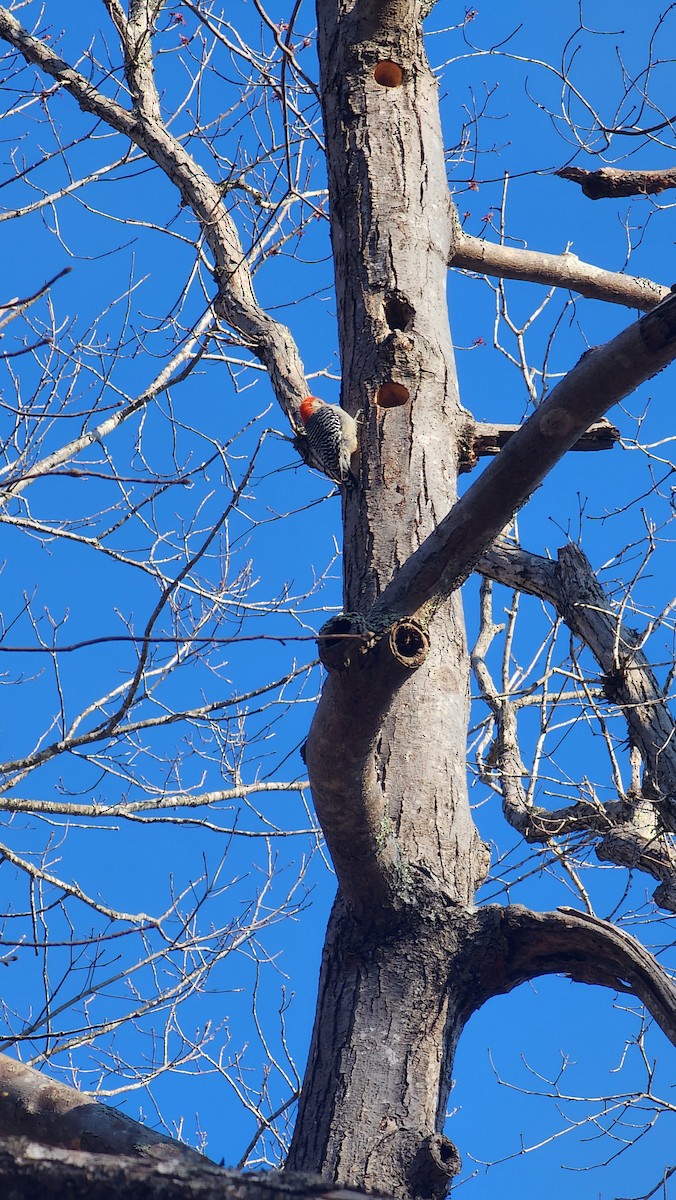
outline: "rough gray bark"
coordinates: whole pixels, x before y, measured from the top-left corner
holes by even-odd
[[[289,1162],[292,1167],[322,1171],[348,1185],[377,1187],[399,1195],[444,1193],[456,1164],[455,1151],[438,1141],[450,1078],[447,1030],[456,1023],[445,986],[447,953],[434,951],[433,925],[425,926],[426,897],[467,905],[486,869],[486,855],[468,811],[464,756],[469,690],[468,661],[460,602],[456,593],[439,613],[429,654],[415,671],[394,664],[386,652],[354,656],[351,670],[330,672],[306,748],[316,807],[326,832],[343,891],[328,932],[313,1048]],[[436,83],[423,52],[418,4],[405,0],[385,5],[323,0],[318,5],[319,45],[343,379],[343,405],[364,411],[360,489],[345,500],[345,610],[368,614],[400,567],[433,531],[455,500],[459,436],[468,416],[459,404],[446,301],[446,266],[452,251],[451,203],[445,173]],[[380,86],[373,71],[387,59],[405,65],[401,87]],[[392,383],[411,400],[391,407]]]
[[[0,1140],[0,1194],[7,1200],[91,1200],[239,1200],[311,1200],[315,1197],[325,1200],[358,1200],[357,1194],[342,1190],[334,1192],[329,1181],[308,1175],[299,1176],[288,1173],[269,1172],[256,1175],[225,1170],[203,1159],[196,1165],[175,1158],[173,1162],[87,1152],[74,1147],[56,1148],[17,1137]]]
[[[332,914],[322,969],[319,1006],[307,1074],[324,1085],[304,1093],[289,1165],[322,1160],[327,1176],[372,1189],[385,1178],[395,1182],[394,1195],[442,1197],[460,1167],[460,1156],[451,1142],[441,1134],[454,1051],[466,1022],[488,999],[508,992],[525,981],[547,974],[563,973],[573,980],[639,996],[671,1042],[676,1045],[676,987],[639,942],[602,920],[568,909],[538,914],[520,906],[469,908],[426,890],[399,925],[384,934],[367,923],[352,920],[340,896]],[[438,1046],[437,1072],[433,1068],[426,1041],[431,1036]],[[342,1126],[335,1114],[343,1115],[352,1101],[349,1127]],[[380,1117],[374,1129],[373,1111]]]
[[[567,970],[572,977],[623,988],[629,976],[614,969],[610,930],[594,926],[594,964],[584,964],[591,940],[556,914],[549,922],[520,910],[488,910],[477,919],[470,905],[487,860],[471,820],[465,788],[468,663],[457,587],[482,552],[556,461],[609,406],[676,357],[676,300],[670,298],[608,345],[587,355],[456,504],[455,478],[468,416],[459,405],[445,299],[444,261],[453,261],[454,247],[434,82],[423,53],[417,4],[400,0],[384,5],[343,0],[321,0],[318,4],[321,83],[327,151],[345,407],[364,412],[359,490],[345,497],[345,615],[325,628],[320,644],[329,673],[307,743],[306,758],[316,806],[342,887],[327,934],[312,1044],[289,1161],[290,1168],[320,1171],[346,1185],[383,1189],[401,1197],[442,1197],[459,1165],[458,1153],[442,1134],[454,1049],[467,1017],[489,997],[543,972]],[[408,668],[396,651],[401,627],[413,631],[418,657]],[[665,1029],[673,1036],[674,991],[652,964],[666,991]],[[520,933],[540,920],[532,954]],[[388,64],[389,87],[379,84],[378,63]]]
[[[451,203],[445,173],[436,83],[424,56],[417,4],[409,0],[389,6],[324,2],[319,4],[319,43],[344,394],[341,402],[352,411],[363,409],[361,487],[345,499],[345,608],[367,614],[400,567],[431,533],[455,500],[458,436],[467,416],[459,404],[446,302],[446,265],[451,249]],[[406,871],[423,868],[445,883],[463,902],[470,898],[482,866],[475,861],[478,845],[468,811],[464,767],[454,750],[467,727],[468,666],[459,603],[455,597],[438,623],[433,649],[422,666],[392,684],[386,664],[360,671],[358,662],[349,682],[338,671],[330,678],[307,748],[310,770],[327,750],[327,739],[364,765],[363,793],[368,790],[373,836],[392,859],[395,891],[402,885],[394,844],[405,847]],[[380,86],[373,73],[381,61],[406,64],[401,87]],[[355,688],[370,711],[361,731],[350,727]],[[411,402],[391,407],[378,402],[390,383],[406,390]],[[325,805],[315,796],[322,818],[345,820],[343,799]],[[321,772],[344,792],[347,772],[342,762]],[[361,903],[370,908],[372,878],[361,883]],[[430,822],[436,833],[421,838],[416,830]],[[363,827],[353,811],[347,822],[360,834]]]
[[[435,903],[435,918],[421,905],[412,909],[401,925],[386,932],[369,922],[353,920],[340,896],[330,921],[320,983],[319,1005],[302,1102],[288,1164],[296,1169],[321,1161],[323,1173],[348,1185],[377,1189],[396,1182],[397,1194],[442,1196],[460,1164],[456,1150],[438,1135],[450,1083],[447,1036],[458,1027],[459,1015],[447,984],[449,963],[458,951],[458,923],[447,917],[444,904]]]

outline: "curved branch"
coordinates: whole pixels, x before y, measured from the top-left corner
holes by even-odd
[[[402,637],[405,649],[410,645],[405,626],[395,623],[381,640],[367,639],[352,619],[356,614],[348,614],[329,623],[329,629],[340,627],[338,634],[329,634],[331,667],[305,744],[305,756],[316,811],[326,839],[345,900],[352,915],[358,918],[367,914],[374,924],[382,919],[391,920],[408,900],[410,879],[401,860],[392,822],[388,815],[383,790],[378,781],[376,743],[394,694],[419,665],[418,656],[426,653],[426,633],[419,629],[420,641],[415,640],[412,655],[408,660],[397,640]],[[343,669],[336,669],[339,661],[344,663]]]
[[[102,94],[82,75],[62,59],[44,42],[28,33],[5,7],[0,7],[0,37],[14,47],[24,59],[57,81],[76,101],[81,109],[94,115],[138,146],[166,175],[177,188],[184,203],[190,207],[201,227],[214,259],[214,276],[218,290],[215,306],[219,316],[241,335],[268,371],[275,394],[295,429],[302,432],[302,424],[296,414],[301,399],[308,391],[298,350],[288,328],[275,321],[258,305],[243,249],[234,223],[223,203],[222,189],[184,148],[180,141],[170,133],[161,119],[159,101],[153,77],[148,32],[136,24],[116,22],[125,46],[125,68],[135,102],[132,112]],[[134,33],[141,42],[144,53],[133,54]],[[111,4],[110,9],[116,12],[119,6]]]
[[[635,995],[645,1006],[672,1044],[676,1046],[676,985],[664,972],[650,953],[634,938],[602,919],[568,908],[561,908],[553,912],[537,913],[517,904],[503,908],[489,906],[476,912],[477,937],[485,941],[487,956],[484,960],[482,972],[476,974],[478,987],[472,1012],[493,996],[507,993],[523,982],[548,974],[564,974],[575,982],[592,984]]]
[[[542,842],[571,833],[590,833],[596,837],[595,853],[601,861],[644,872],[659,882],[653,897],[657,905],[676,912],[676,856],[672,842],[663,832],[676,827],[676,725],[651,667],[634,634],[624,624],[598,582],[589,562],[578,547],[570,545],[560,549],[557,564],[500,541],[479,560],[478,569],[487,577],[550,602],[572,632],[592,651],[603,673],[607,698],[620,708],[628,725],[631,745],[636,748],[645,767],[642,785],[635,784],[618,800],[602,803],[595,798],[551,811],[528,804],[520,776],[524,773],[519,760],[515,714],[505,698],[491,698],[482,674],[481,646],[475,651],[477,678],[494,712],[499,731],[498,770],[505,818],[530,842]]]
[[[632,742],[640,751],[646,770],[644,786],[651,798],[663,802],[665,823],[676,829],[676,723],[668,708],[658,681],[644,652],[638,647],[636,634],[624,625],[599,583],[588,560],[578,546],[568,545],[560,549],[557,564],[500,542],[479,560],[479,569],[491,578],[549,601],[572,631],[591,651],[602,669],[607,697],[621,709],[628,725]]]

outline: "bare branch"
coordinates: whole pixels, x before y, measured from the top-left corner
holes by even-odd
[[[580,167],[571,166],[557,170],[556,175],[572,182],[579,184],[584,195],[593,200],[657,194],[669,189],[676,187],[676,170],[637,170],[608,167],[604,167],[592,172]]]
[[[467,472],[476,466],[480,457],[497,455],[522,426],[494,423],[470,422],[466,429],[459,470]],[[591,426],[570,449],[574,452],[592,452],[612,449],[620,439],[620,431],[608,421],[604,419]]]
[[[477,924],[488,935],[492,953],[491,966],[482,979],[483,1002],[490,997],[510,991],[519,984],[546,974],[564,973],[574,981],[632,993],[643,1003],[672,1044],[676,1046],[676,986],[646,949],[635,939],[609,922],[571,908],[561,908],[554,912],[536,913],[517,904],[506,908],[488,907],[476,913]]]
[[[648,873],[661,882],[654,895],[655,902],[672,911],[676,909],[676,853],[664,831],[676,828],[676,726],[656,677],[634,633],[624,625],[605,594],[583,552],[572,544],[560,549],[557,564],[500,542],[479,560],[479,568],[487,577],[550,601],[571,630],[593,653],[603,671],[605,696],[620,709],[628,725],[631,745],[639,752],[645,767],[641,788],[606,804],[585,799],[565,808],[550,811],[527,804],[520,780],[522,770],[518,754],[515,716],[508,701],[493,699],[483,686],[500,728],[499,773],[506,818],[531,842],[586,831],[600,838],[595,850],[600,860]]]
[[[55,472],[57,468],[70,461],[85,449],[95,443],[99,443],[133,415],[137,413],[192,370],[200,358],[214,321],[213,313],[209,310],[197,325],[193,334],[186,340],[177,353],[142,392],[95,426],[42,458],[32,465],[30,472],[8,482],[0,483],[0,500],[5,501],[20,494],[34,481]],[[0,477],[11,472],[15,464],[11,463],[0,470]]]
[[[278,400],[297,429],[303,428],[295,412],[307,390],[300,357],[289,330],[269,316],[257,303],[245,257],[234,223],[223,203],[222,189],[186,151],[179,140],[171,134],[161,120],[149,53],[149,34],[139,14],[145,6],[137,4],[134,8],[142,27],[135,29],[137,39],[131,57],[127,46],[126,66],[137,105],[133,113],[101,94],[87,79],[56,55],[47,44],[29,34],[7,9],[0,7],[0,36],[16,48],[25,59],[52,77],[71,94],[83,110],[93,113],[144,151],[177,187],[184,202],[190,206],[203,231],[214,258],[214,276],[218,289],[215,309],[244,339],[267,369]]]
[[[15,1194],[40,1196],[41,1200],[61,1200],[65,1194],[72,1200],[107,1200],[114,1195],[117,1200],[135,1200],[142,1195],[145,1200],[234,1200],[311,1200],[316,1197],[326,1200],[361,1200],[363,1193],[343,1188],[334,1189],[330,1181],[311,1174],[267,1171],[256,1174],[227,1171],[204,1159],[189,1164],[181,1161],[158,1164],[152,1160],[109,1155],[76,1149],[48,1148],[20,1138],[10,1138],[0,1142],[0,1184],[8,1195]]]
[[[608,698],[622,710],[630,730],[632,743],[638,747],[646,767],[645,789],[655,788],[654,798],[663,800],[670,827],[676,820],[673,798],[676,794],[676,726],[666,704],[663,692],[643,651],[637,647],[638,636],[622,623],[597,580],[590,563],[579,547],[570,544],[559,550],[558,565],[502,543],[480,559],[479,570],[500,582],[540,596],[553,604],[573,633],[587,645],[597,660],[605,678],[604,683]]]
[[[0,304],[0,311],[9,310],[9,315],[4,317],[0,318],[0,329],[4,327],[13,317],[23,312],[38,299],[44,295],[53,285],[57,281],[70,272],[73,268],[67,267],[61,270],[40,287],[39,289],[27,297],[23,298],[16,297],[11,300]]]
[[[558,255],[490,242],[461,233],[449,266],[498,277],[532,282],[570,289],[586,297],[648,311],[669,294],[669,288],[648,280],[605,270],[584,262],[569,251]]]

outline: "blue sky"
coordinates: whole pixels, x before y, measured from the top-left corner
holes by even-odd
[[[158,568],[173,578],[219,518],[265,429],[254,473],[222,538],[189,577],[210,595],[223,577],[226,599],[205,624],[205,642],[138,707],[144,717],[248,693],[316,658],[312,634],[340,603],[340,502],[299,464],[264,374],[231,364],[247,352],[220,342],[182,383],[77,460],[81,473],[35,482],[3,521],[4,645],[26,650],[2,654],[2,757],[7,762],[59,737],[62,723],[124,683],[138,658],[133,642],[108,642],[58,656],[26,652],[58,635],[59,645],[142,632],[159,595]],[[203,1129],[211,1156],[237,1162],[254,1130],[240,1093],[262,1085],[271,1048],[281,1066],[268,1080],[270,1111],[286,1100],[293,1082],[286,1046],[301,1071],[310,1035],[322,937],[335,883],[301,797],[294,791],[264,794],[203,813],[184,810],[156,824],[75,818],[65,841],[62,818],[16,816],[7,822],[5,844],[116,909],[161,913],[181,890],[209,955],[227,941],[267,879],[271,854],[278,874],[263,902],[270,923],[191,988],[169,1023],[151,1004],[158,985],[179,986],[179,958],[123,979],[143,950],[138,933],[101,945],[100,960],[67,944],[111,930],[107,919],[73,900],[38,917],[25,874],[5,861],[0,878],[4,941],[27,941],[5,969],[5,1048],[37,1019],[47,976],[63,1013],[18,1048],[70,1082],[72,1061],[85,1087],[99,1083],[130,1112],[196,1139]],[[552,172],[570,161],[592,168],[631,152],[631,167],[671,166],[671,131],[643,140],[615,134],[604,154],[588,108],[596,107],[603,124],[653,126],[673,93],[668,48],[676,18],[670,8],[653,42],[651,78],[643,74],[656,18],[627,5],[593,4],[578,4],[502,6],[491,0],[463,28],[445,29],[463,16],[440,2],[429,19],[428,57],[438,72],[450,181],[467,232],[496,239],[506,186],[505,233],[518,244],[555,253],[569,246],[582,259],[670,284],[674,277],[670,197],[592,203]],[[171,187],[158,173],[125,161],[115,171],[34,214],[0,222],[5,296],[28,295],[67,265],[72,270],[50,293],[62,357],[41,350],[6,361],[2,379],[5,437],[10,432],[19,389],[48,452],[81,432],[92,406],[103,415],[146,386],[205,308],[209,270],[196,267],[195,229]],[[637,1196],[655,1183],[670,1153],[670,1111],[634,1148],[595,1174],[569,1172],[611,1159],[622,1141],[597,1139],[598,1125],[571,1126],[584,1113],[619,1112],[600,1098],[641,1089],[642,1055],[624,1042],[637,1036],[640,1021],[607,993],[548,978],[493,1002],[471,1021],[459,1047],[448,1131],[465,1157],[463,1196],[518,1196],[546,1187],[551,1195]],[[672,598],[670,444],[661,444],[652,458],[634,446],[640,413],[642,444],[671,437],[671,378],[667,373],[610,414],[626,441],[609,455],[568,455],[518,518],[523,545],[542,555],[577,537],[617,597],[631,581],[650,535],[656,544],[629,621],[640,628]],[[136,800],[181,786],[194,792],[264,779],[290,781],[305,777],[299,753],[320,681],[316,670],[271,693],[273,709],[241,702],[237,719],[207,729],[196,720],[130,738],[117,754],[55,756],[10,793],[35,799]],[[312,141],[294,161],[309,199],[292,207],[274,251],[258,263],[254,280],[260,300],[291,328],[316,391],[334,401],[340,388],[328,226],[322,212],[323,166]],[[202,52],[194,17],[170,8],[158,45],[163,104],[194,154],[221,178],[255,159],[270,128],[279,135],[279,112],[255,106],[228,56],[215,50],[199,94],[189,86]],[[0,201],[4,215],[125,153],[127,148],[61,94],[50,101],[51,130],[40,102],[5,118]],[[450,272],[448,294],[463,403],[480,419],[519,422],[531,409],[524,379],[494,342],[495,293],[486,282]],[[485,788],[474,782],[477,821],[499,867],[484,896],[543,908],[577,902],[566,875],[517,843]],[[537,370],[549,346],[549,386],[584,353],[636,319],[629,311],[556,293],[524,336],[528,360]],[[595,865],[592,854],[578,867],[600,915],[623,914],[628,928],[669,951],[673,933],[663,913],[651,925],[650,882]],[[605,799],[613,787],[598,728],[580,722],[562,730],[552,761],[551,795],[593,779]],[[115,40],[102,7],[75,3],[59,48],[113,95],[113,78],[101,79]],[[147,1008],[132,1027],[104,1030],[98,1047],[71,1047],[84,1018],[109,1022],[133,1007],[136,977]],[[539,605],[524,599],[515,656],[525,666],[549,623]],[[281,198],[286,166],[282,142],[248,177]],[[655,1088],[669,1102],[672,1053],[659,1031],[647,1031],[645,1055],[659,1058]],[[509,318],[523,324],[545,297],[545,288],[508,284]],[[184,591],[176,613],[164,613],[156,631],[168,639],[198,619],[195,592]],[[305,3],[297,21],[299,60],[315,77],[314,10]],[[240,0],[228,9],[233,27],[270,51],[250,4]],[[167,1044],[184,1064],[137,1089],[168,1028]],[[595,1097],[590,1107],[527,1095],[557,1076],[564,1060],[563,1092]],[[4,345],[15,352],[49,317],[45,300],[28,312],[34,331],[10,325]],[[245,246],[267,228],[240,197],[232,210]],[[665,622],[650,643],[660,664],[673,660],[672,630]],[[63,7],[47,0],[41,24],[55,37],[64,22]],[[49,914],[52,942],[46,957],[28,948]],[[465,587],[469,637],[476,631],[476,580]],[[591,129],[582,148],[565,120],[568,113]],[[137,1065],[121,1098],[119,1056]],[[502,349],[514,355],[517,340],[501,321],[498,332]],[[527,714],[521,722],[525,753],[534,745],[535,727]],[[212,124],[206,144],[191,134],[196,115]],[[5,109],[14,106],[19,79],[10,78],[2,93]],[[16,168],[34,163],[46,149],[50,160],[17,181]],[[201,1057],[188,1052],[209,1026],[210,1042]],[[155,652],[159,668],[175,649],[165,640]],[[28,417],[4,453],[13,462]],[[40,6],[28,3],[18,15],[28,25]],[[284,923],[272,918],[278,903],[293,910]],[[305,97],[305,113],[318,129],[316,105]],[[114,469],[124,478],[120,489],[101,477]],[[111,554],[76,539],[100,537]],[[511,601],[498,590],[497,611]]]

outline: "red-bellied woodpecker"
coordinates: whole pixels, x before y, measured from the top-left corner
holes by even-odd
[[[343,486],[349,487],[356,481],[350,469],[350,461],[358,446],[357,421],[340,407],[329,404],[315,396],[307,396],[300,405],[300,414],[312,453],[328,477]]]

